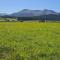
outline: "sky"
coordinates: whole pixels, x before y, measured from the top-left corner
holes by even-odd
[[[41,10],[46,9],[53,10],[59,12],[60,12],[60,0],[0,0],[0,13],[10,13],[17,12],[23,9],[28,9],[37,10]]]

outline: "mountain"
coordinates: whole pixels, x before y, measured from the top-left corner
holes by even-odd
[[[33,11],[28,9],[24,9],[20,11],[15,13],[12,13],[11,16],[23,17],[32,16],[34,16],[32,12]]]
[[[4,13],[0,13],[0,16],[4,16],[9,14]]]
[[[45,9],[43,10],[32,10],[28,9],[24,9],[20,11],[15,13],[10,14],[10,16],[22,17],[26,17],[37,16],[45,15],[54,14],[58,14],[58,13],[52,10]]]
[[[0,13],[0,17],[7,18],[14,18],[19,17],[17,19],[18,21],[23,20],[23,21],[30,20],[39,20],[46,21],[44,20],[51,21],[60,21],[60,13],[56,12],[55,11],[46,9],[42,10],[32,10],[28,9],[24,9],[20,11],[15,13],[10,14],[6,14]]]

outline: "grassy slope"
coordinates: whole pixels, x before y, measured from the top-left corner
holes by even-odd
[[[60,60],[60,23],[45,23],[31,22],[21,22],[23,23],[19,22],[1,22],[0,25],[0,60]]]

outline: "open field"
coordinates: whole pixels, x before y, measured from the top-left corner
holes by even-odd
[[[0,60],[60,60],[60,23],[49,22],[45,23],[39,22],[41,23],[37,22],[0,22]]]

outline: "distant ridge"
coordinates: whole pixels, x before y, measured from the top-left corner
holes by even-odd
[[[23,10],[16,12],[12,13],[12,14],[0,13],[0,16],[2,16],[6,15],[11,16],[21,17],[25,17],[38,16],[44,15],[55,14],[59,14],[59,13],[52,10],[45,9],[43,10],[33,10],[27,9],[23,9]]]
[[[43,20],[56,21],[60,21],[60,13],[56,12],[55,11],[46,9],[42,10],[32,10],[28,9],[25,9],[21,10],[21,11],[10,14],[8,14],[0,13],[0,17],[7,18],[15,18],[19,17],[18,21],[19,20]]]
[[[28,9],[25,9],[21,10],[21,11],[10,14],[12,16],[23,17],[36,16],[46,15],[51,14],[58,14],[58,12],[54,12],[56,11],[46,9],[42,10],[32,10]]]

